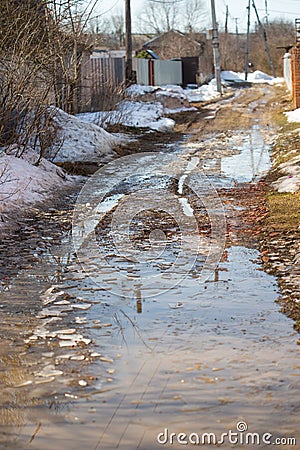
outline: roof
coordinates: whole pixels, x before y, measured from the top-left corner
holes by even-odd
[[[170,30],[149,40],[143,44],[143,47],[147,47],[152,45],[154,43],[171,34],[174,35],[174,34],[179,36],[185,38],[190,41],[196,45],[197,45],[200,47],[202,46],[201,42],[199,42],[187,34],[184,33],[177,30]]]

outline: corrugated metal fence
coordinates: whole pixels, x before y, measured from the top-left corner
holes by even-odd
[[[173,84],[178,85],[182,84],[182,61],[162,60],[151,60],[139,58],[135,58],[133,61],[133,68],[136,72],[137,79],[137,83],[143,85],[152,85],[157,86],[169,84]]]

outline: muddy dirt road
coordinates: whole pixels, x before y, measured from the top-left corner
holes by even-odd
[[[270,144],[275,132],[269,123],[271,103],[276,101],[273,88],[268,86],[238,91],[235,97],[209,106],[193,117],[183,139],[154,154],[130,155],[106,166],[91,178],[82,182],[83,189],[77,199],[71,228],[74,197],[68,198],[67,206],[42,213],[37,219],[25,221],[20,232],[1,243],[2,289],[0,296],[1,336],[0,352],[1,422],[0,447],[12,449],[103,449],[146,450],[198,445],[218,444],[222,448],[265,447],[273,443],[278,448],[299,448],[294,440],[299,438],[299,358],[298,334],[293,331],[292,322],[280,313],[277,305],[278,289],[275,278],[265,273],[260,263],[253,223],[245,218],[248,212],[257,207],[261,198],[260,179],[270,168]]]

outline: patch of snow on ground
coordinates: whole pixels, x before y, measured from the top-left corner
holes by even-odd
[[[284,176],[279,178],[279,179],[272,183],[272,185],[277,191],[281,193],[288,192],[293,193],[298,191],[300,187],[300,155],[298,155],[286,162],[279,165],[279,169],[280,169],[282,173],[287,174]]]
[[[284,78],[274,78],[268,74],[265,73],[261,71],[257,70],[257,71],[248,73],[247,81],[254,84],[269,84],[271,85],[284,83]],[[243,82],[244,80],[245,82],[245,73],[242,72],[237,74]]]
[[[252,73],[249,73],[248,76],[249,81],[253,82],[257,82],[270,81],[274,78],[273,77],[261,71],[258,70]]]
[[[136,97],[142,96],[146,94],[154,92],[160,88],[158,87],[151,86],[147,86],[135,84],[128,87],[126,91],[129,96]]]
[[[297,109],[293,111],[285,112],[284,113],[287,118],[288,122],[299,122],[300,124],[300,108]]]
[[[234,81],[239,82],[245,79],[240,76],[242,75],[238,73],[233,71],[222,71],[221,74],[221,80],[224,81]]]
[[[217,90],[216,82],[214,78],[213,80],[211,80],[209,84],[200,86],[199,88],[195,89],[188,89],[185,91],[189,102],[197,102],[208,101],[216,99],[220,97],[220,94]]]
[[[80,114],[80,119],[86,122],[101,123],[103,126],[119,124],[129,127],[148,128],[157,131],[172,131],[176,122],[171,119],[162,117],[164,114],[164,109],[161,103],[156,102],[152,103],[148,102],[144,102],[124,101],[118,105],[118,109],[110,112],[100,112]]]
[[[183,107],[185,106],[178,108],[165,108],[164,110],[165,114],[173,114],[186,112],[197,111],[197,108],[190,106],[192,107]]]
[[[80,118],[68,114],[58,109],[53,119],[54,123],[58,130],[59,141],[53,149],[48,152],[47,157],[55,162],[64,162],[68,161],[77,162],[99,162],[104,163],[112,160],[116,155],[113,149],[119,142],[117,138],[110,134],[102,128],[92,123],[87,123]]]
[[[3,153],[0,156],[0,215],[4,214],[8,214],[15,210],[22,208],[25,204],[34,204],[38,202],[48,201],[50,191],[56,191],[71,183],[71,177],[68,177],[62,170],[52,163],[42,158],[39,165],[34,165],[38,159],[38,155],[34,150],[27,148],[21,158],[16,157],[17,151],[17,146],[11,146],[9,150],[9,154]]]
[[[171,114],[189,111],[193,111],[195,109],[191,107],[187,96],[187,92],[180,86],[176,85],[167,85],[152,87],[153,86],[148,86],[132,85],[127,91],[133,101],[153,102],[152,103],[158,102],[163,105],[165,114]]]
[[[270,84],[274,84],[283,83],[285,79],[281,78],[274,78],[268,74],[258,70],[254,72],[249,72],[247,78],[247,82],[256,84],[265,83]],[[237,82],[237,83],[245,81],[245,72],[223,71],[221,73],[221,78],[223,82]]]

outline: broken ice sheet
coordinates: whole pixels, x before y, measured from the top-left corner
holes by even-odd
[[[54,365],[50,364],[46,366],[41,370],[41,371],[36,374],[37,376],[44,377],[58,376],[63,374],[63,371],[56,369]]]
[[[85,356],[83,355],[74,355],[73,357],[72,355],[70,359],[76,361],[81,361],[85,360]]]
[[[74,321],[75,321],[76,324],[84,324],[88,322],[86,318],[85,317],[81,318],[79,317],[75,317]]]
[[[65,292],[63,291],[61,291],[53,293],[53,290],[59,286],[54,285],[45,291],[45,293],[40,296],[40,297],[42,301],[43,305],[48,305],[48,304],[53,302],[59,297],[65,294]]]
[[[56,334],[61,335],[71,335],[75,333],[76,333],[76,329],[72,328],[68,329],[66,329],[56,330]]]
[[[74,304],[72,305],[74,309],[87,310],[91,307],[91,304],[87,303],[81,303],[77,304]]]
[[[102,362],[112,363],[114,362],[113,359],[107,357],[101,356],[100,359]]]
[[[183,308],[183,304],[182,302],[178,302],[176,303],[168,303],[169,308],[174,309]]]

